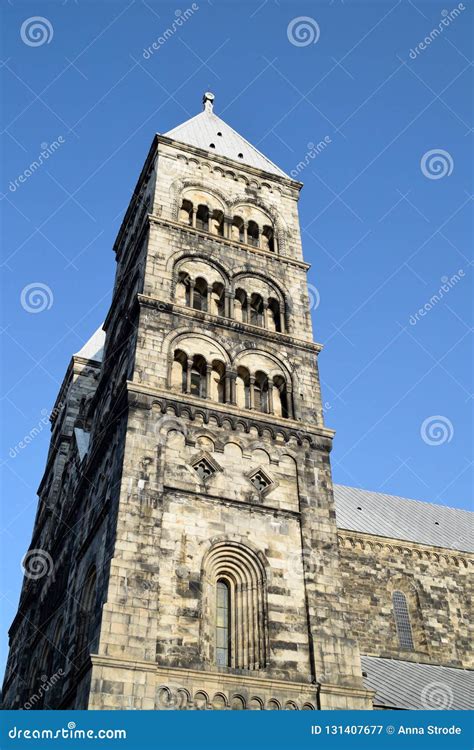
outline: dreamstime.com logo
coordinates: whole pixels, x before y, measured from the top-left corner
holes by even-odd
[[[168,28],[148,47],[143,50],[142,55],[145,60],[150,59],[154,52],[159,50],[193,15],[193,14],[200,9],[197,3],[193,2],[191,6],[184,11],[177,9],[175,12],[175,18]]]
[[[454,162],[452,157],[447,151],[437,148],[426,152],[422,157],[420,164],[421,170],[424,176],[431,180],[438,180],[451,175],[454,168]]]
[[[320,153],[326,149],[328,145],[332,143],[331,137],[327,135],[322,140],[315,144],[312,142],[307,143],[308,149],[303,160],[299,161],[295,168],[293,168],[290,172],[291,177],[296,178]]]
[[[463,269],[459,269],[457,273],[453,274],[451,277],[445,276],[441,277],[442,284],[439,289],[416,313],[411,315],[409,319],[410,325],[414,326],[419,322],[420,318],[425,317],[450,291],[461,279],[465,277],[465,273]]]
[[[60,681],[65,674],[63,670],[61,668],[49,678],[44,674],[41,678],[41,683],[34,694],[30,696],[28,700],[23,706],[23,710],[29,710],[34,709],[38,703],[56,683]]]
[[[424,687],[421,694],[421,702],[425,709],[430,710],[448,710],[452,706],[454,698],[453,690],[447,684],[440,682],[432,682]]]
[[[313,285],[308,283],[308,287],[309,306],[310,310],[315,310],[319,307],[320,303],[320,294],[318,289]]]
[[[425,419],[422,424],[420,430],[421,437],[426,444],[432,446],[439,446],[451,442],[454,434],[454,427],[452,423],[448,418],[441,415],[434,415]]]
[[[414,60],[426,49],[434,42],[436,38],[440,36],[444,31],[466,8],[462,2],[450,11],[444,9],[441,13],[442,18],[437,27],[433,28],[429,34],[420,42],[415,47],[410,49],[409,57]]]
[[[14,446],[9,449],[9,457],[13,459],[16,458],[19,453],[31,444],[36,437],[41,434],[48,425],[52,418],[54,418],[59,412],[63,405],[62,401],[50,412],[46,409],[42,409],[41,412],[42,416],[38,423]]]
[[[35,314],[40,313],[51,308],[53,304],[54,298],[53,292],[49,286],[41,282],[32,282],[24,287],[21,292],[20,299],[22,307],[26,312]]]
[[[291,44],[298,47],[305,47],[317,43],[320,37],[320,27],[314,18],[306,16],[300,16],[291,20],[287,28],[287,37]]]
[[[34,47],[38,47],[51,42],[53,38],[54,34],[53,26],[47,18],[39,16],[28,17],[22,24],[20,31],[20,36],[22,40],[27,46]]]
[[[31,549],[26,554],[22,560],[21,565],[25,577],[31,580],[37,580],[45,576],[51,575],[54,569],[53,561],[50,554],[44,550],[40,549]]]
[[[13,180],[10,181],[9,186],[10,192],[14,192],[23,184],[50,158],[66,141],[67,140],[61,135],[50,144],[44,142],[40,144],[41,151],[37,158],[32,161],[24,170],[24,171]]]
[[[27,739],[51,740],[60,739],[95,739],[120,740],[128,738],[126,729],[100,729],[96,730],[90,729],[78,729],[75,721],[69,721],[67,726],[59,729],[24,729],[14,726],[8,732],[9,739],[18,739],[22,740]]]

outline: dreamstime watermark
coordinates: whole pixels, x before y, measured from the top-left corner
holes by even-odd
[[[9,739],[19,739],[24,740],[37,739],[41,740],[70,739],[107,739],[114,740],[127,739],[127,730],[123,729],[77,729],[75,721],[69,721],[67,726],[58,729],[40,728],[26,729],[13,726],[8,732]]]
[[[53,573],[54,567],[53,561],[51,555],[46,551],[42,549],[31,549],[26,553],[21,562],[21,567],[24,573],[25,577],[31,580],[37,580],[45,576],[49,576]]]
[[[318,289],[312,284],[308,284],[308,286],[309,308],[311,310],[315,310],[319,307],[320,303],[320,294]]]
[[[197,3],[193,2],[191,6],[184,11],[178,10],[175,11],[175,18],[170,26],[148,47],[144,49],[142,55],[145,60],[150,59],[154,52],[159,50],[193,15],[193,14],[200,9]]]
[[[437,148],[426,152],[422,157],[420,163],[421,170],[425,177],[432,180],[437,180],[452,174],[454,167],[454,162],[452,156],[445,150]]]
[[[10,192],[14,192],[34,174],[49,158],[53,154],[57,151],[59,147],[65,143],[65,138],[61,135],[50,144],[45,142],[40,145],[41,150],[39,156],[34,160],[30,164],[21,174],[9,183],[9,188]]]
[[[440,415],[432,415],[424,420],[420,428],[420,433],[423,440],[427,445],[434,446],[439,446],[451,442],[454,434],[454,427],[452,423],[447,417]]]
[[[449,710],[453,703],[454,697],[452,688],[447,684],[440,682],[432,682],[424,687],[421,693],[421,702],[425,709],[430,710]]]
[[[65,673],[62,668],[50,677],[43,675],[41,678],[41,683],[34,694],[30,696],[27,702],[22,706],[23,710],[29,710],[33,709],[49,690],[57,684],[58,681],[64,677]]]
[[[35,314],[40,313],[51,308],[53,304],[54,298],[53,292],[49,286],[41,282],[32,282],[24,287],[21,292],[20,299],[22,307],[26,312]]]
[[[320,36],[320,27],[314,18],[307,16],[300,16],[292,19],[288,25],[287,30],[287,37],[291,44],[298,47],[303,47],[318,43]]]
[[[433,28],[429,34],[417,45],[413,48],[410,49],[409,56],[413,60],[431,45],[433,41],[443,33],[444,31],[466,8],[462,2],[450,11],[445,9],[441,13],[442,18],[437,27]]]
[[[20,36],[22,40],[27,46],[38,47],[51,42],[53,38],[54,34],[53,26],[47,18],[40,16],[34,16],[26,19],[22,24],[20,30]]]
[[[419,322],[420,318],[424,317],[440,302],[461,279],[465,277],[464,269],[460,269],[450,277],[446,276],[441,277],[442,284],[439,289],[415,314],[410,316],[409,321],[410,325],[414,326]]]
[[[304,157],[290,172],[291,177],[296,178],[320,153],[326,149],[328,145],[332,143],[331,137],[327,135],[322,140],[315,144],[311,142],[307,143],[308,150]]]
[[[9,449],[9,456],[13,459],[32,442],[40,434],[41,434],[52,418],[53,418],[58,414],[62,407],[62,402],[50,412],[46,409],[41,410],[42,417],[36,425],[14,446]]]

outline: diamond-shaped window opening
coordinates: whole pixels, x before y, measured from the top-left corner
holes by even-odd
[[[201,481],[205,482],[212,478],[216,473],[222,471],[222,470],[218,463],[208,454],[201,453],[192,463],[192,467]]]
[[[261,467],[248,474],[247,477],[257,492],[261,495],[265,495],[275,488],[278,483],[271,479],[268,475]]]

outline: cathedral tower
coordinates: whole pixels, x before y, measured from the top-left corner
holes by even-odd
[[[51,445],[30,552],[47,553],[52,569],[42,577],[25,576],[19,611],[11,630],[11,650],[4,691],[5,707],[20,707],[44,675],[63,674],[40,701],[43,708],[258,708],[372,708],[372,692],[364,688],[358,646],[348,630],[340,570],[329,454],[334,433],[324,426],[317,363],[320,345],[313,343],[307,284],[308,265],[303,261],[297,208],[300,186],[212,112],[214,95],[205,93],[203,112],[167,133],[155,137],[115,243],[117,270],[112,304],[103,329],[72,360],[53,414]]]

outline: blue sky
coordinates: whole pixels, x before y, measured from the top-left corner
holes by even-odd
[[[3,514],[1,523],[3,559],[2,633],[6,632],[16,610],[21,581],[21,559],[29,544],[48,441],[46,428],[23,450],[14,449],[52,407],[70,357],[103,321],[110,302],[114,271],[113,242],[154,133],[164,132],[200,111],[203,91],[210,89],[216,94],[215,111],[288,173],[307,160],[298,178],[305,183],[300,202],[303,245],[312,292],[315,339],[326,346],[319,359],[328,426],[337,430],[332,456],[334,481],[464,508],[470,507],[472,476],[472,357],[472,270],[469,254],[472,237],[472,106],[469,61],[472,57],[472,6],[421,2],[212,2],[172,4],[161,2],[11,2],[3,5],[2,50],[3,173],[1,178],[3,317]],[[143,54],[187,8],[196,8],[152,55]],[[28,177],[24,172],[47,146],[50,158]],[[41,15],[39,32],[27,20]],[[311,145],[327,139],[317,155]],[[6,650],[6,635],[1,636],[2,655]]]

